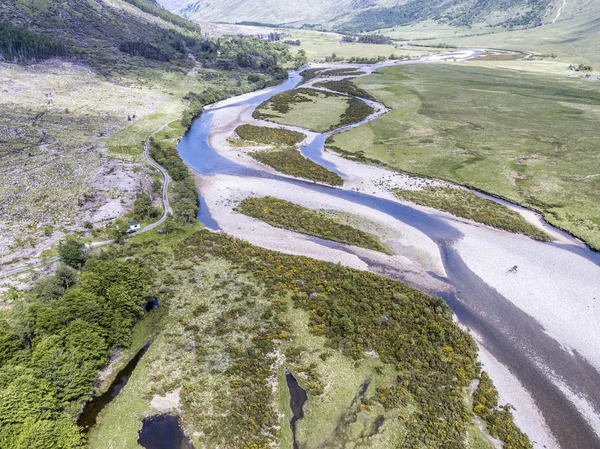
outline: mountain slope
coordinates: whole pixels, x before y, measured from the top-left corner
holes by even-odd
[[[555,4],[555,0],[379,0],[326,0],[322,1],[308,0],[301,0],[294,2],[283,2],[279,0],[228,0],[217,2],[206,0],[157,0],[166,8],[198,21],[211,22],[252,22],[279,25],[283,24],[294,25],[316,24],[340,31],[354,32],[369,31],[431,19],[452,24],[456,26],[469,26],[475,23],[483,23],[495,26],[518,27],[530,27],[542,24],[549,8]]]

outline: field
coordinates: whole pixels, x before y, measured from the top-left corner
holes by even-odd
[[[597,143],[600,133],[597,123],[600,116],[600,84],[540,72],[445,64],[441,65],[418,65],[384,69],[379,73],[355,80],[358,86],[368,91],[394,110],[375,121],[335,137],[329,144],[357,156],[374,160],[395,169],[444,179],[480,189],[542,212],[547,220],[587,241],[593,247],[600,248],[600,179]]]
[[[274,226],[330,240],[384,252],[388,251],[376,236],[341,223],[320,213],[274,197],[266,197],[262,198],[248,198],[244,200],[236,207],[236,211],[266,222]]]
[[[276,123],[296,126],[318,132],[323,132],[361,121],[374,112],[372,108],[360,100],[346,96],[312,89],[301,88],[276,95],[262,104],[254,111],[253,116],[258,119],[265,119]]]
[[[295,126],[319,132],[323,132],[338,126],[344,113],[348,107],[348,97],[305,89],[297,89],[293,91],[279,94],[261,105],[254,113],[256,118],[265,119],[276,123]]]
[[[298,423],[297,438],[302,447],[348,448],[355,447],[396,447],[425,439],[431,446],[447,437],[464,441],[464,432],[470,432],[468,449],[484,448],[482,434],[471,422],[462,388],[474,374],[473,341],[452,322],[451,313],[440,299],[430,298],[399,283],[373,275],[301,257],[288,256],[256,248],[241,241],[195,229],[182,228],[164,237],[155,230],[136,237],[113,253],[119,257],[143,258],[151,268],[154,285],[161,286],[160,303],[165,310],[160,332],[123,391],[99,416],[99,425],[89,433],[91,449],[135,448],[143,417],[172,409],[181,414],[184,426],[197,444],[207,448],[218,447],[266,446],[277,441],[291,443],[289,400],[284,374],[286,369],[292,372],[309,397],[305,418]],[[449,422],[449,426],[422,427],[422,419]],[[444,388],[436,388],[439,377],[444,379]],[[442,400],[447,407],[433,407]]]

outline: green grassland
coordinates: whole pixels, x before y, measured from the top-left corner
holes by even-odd
[[[529,223],[518,213],[505,206],[488,199],[483,198],[470,191],[456,188],[432,187],[426,187],[421,190],[392,189],[392,191],[398,198],[451,213],[455,215],[488,225],[496,228],[527,235],[537,240],[546,241],[550,240],[549,236],[537,227]]]
[[[341,122],[341,118],[347,109],[349,98],[341,95],[337,95],[308,89],[297,89],[292,91],[279,94],[264,103],[255,110],[254,114],[255,118],[266,119],[280,124],[291,125],[319,132],[323,132],[338,127]]]
[[[290,146],[301,142],[305,139],[305,135],[299,132],[278,128],[264,127],[246,124],[237,127],[235,133],[242,139],[246,141],[261,144],[285,145]]]
[[[318,132],[322,132],[334,129],[363,120],[373,112],[372,108],[360,100],[350,97],[312,89],[300,88],[278,94],[263,103],[254,111],[253,116],[258,119],[263,119],[282,124],[296,126]]]
[[[293,203],[275,198],[270,196],[261,198],[246,198],[236,207],[235,211],[264,221],[274,226],[338,242],[384,252],[388,252],[387,248],[381,243],[377,237],[347,225],[341,223],[337,220],[327,217],[320,213],[300,206]]]
[[[392,108],[392,112],[354,130],[335,136],[328,144],[364,160],[374,160],[395,169],[445,179],[491,193],[540,211],[548,221],[583,239],[595,248],[600,248],[600,182],[597,143],[600,130],[597,125],[600,114],[600,85],[578,79],[570,79],[550,74],[484,67],[445,64],[441,65],[418,65],[385,69],[374,75],[357,79],[355,83]]]
[[[337,174],[326,169],[320,165],[315,163],[301,154],[296,147],[290,147],[288,148],[282,148],[260,151],[249,152],[249,155],[258,161],[262,163],[270,166],[279,172],[293,176],[337,186],[343,185],[343,179]]]

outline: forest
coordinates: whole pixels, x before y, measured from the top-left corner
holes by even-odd
[[[15,306],[0,316],[0,447],[8,449],[64,449],[81,446],[82,438],[78,428],[73,421],[80,411],[83,403],[90,397],[98,371],[106,365],[112,348],[129,345],[132,327],[145,313],[145,297],[149,296],[151,276],[141,260],[123,261],[101,254],[87,260],[81,272],[66,265],[59,266],[54,275],[40,278],[28,292],[13,292]]]
[[[66,46],[62,43],[53,39],[53,38],[30,31],[24,28],[17,27],[7,23],[0,22],[0,60],[17,63],[21,63],[38,61],[54,57],[66,56],[68,53]]]

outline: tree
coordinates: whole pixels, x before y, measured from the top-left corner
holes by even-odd
[[[68,238],[60,242],[59,247],[59,254],[64,262],[71,267],[78,269],[84,265],[87,259],[87,251],[84,243],[73,237],[66,237]]]
[[[141,220],[155,218],[157,215],[157,211],[153,204],[151,199],[147,193],[143,192],[139,192],[133,206],[133,213],[135,218],[141,221]]]
[[[129,230],[129,225],[127,221],[123,219],[117,219],[114,223],[109,232],[110,236],[114,239],[115,243],[120,244],[124,242]]]

